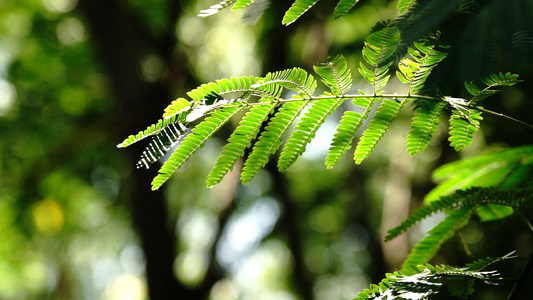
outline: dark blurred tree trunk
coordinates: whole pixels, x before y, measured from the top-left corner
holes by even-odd
[[[122,11],[114,0],[86,0],[79,3],[79,10],[85,17],[90,28],[91,36],[104,69],[109,77],[110,88],[116,97],[118,112],[110,122],[115,128],[117,142],[134,131],[143,129],[159,117],[165,105],[170,102],[171,92],[169,88],[159,83],[150,83],[143,81],[139,75],[139,61],[148,54],[154,54],[164,58],[168,57],[174,43],[170,28],[167,39],[156,41],[142,29],[142,23],[128,12]],[[169,224],[166,204],[162,192],[151,192],[150,187],[151,180],[155,175],[155,169],[147,170],[132,170],[131,175],[130,205],[134,226],[138,233],[146,259],[146,272],[150,299],[176,299],[180,297],[191,298],[187,290],[181,288],[173,272],[173,264],[175,257],[175,238],[173,224]],[[132,154],[138,155],[140,151],[134,148],[134,150],[124,151],[124,155]],[[132,169],[134,165],[132,157]]]

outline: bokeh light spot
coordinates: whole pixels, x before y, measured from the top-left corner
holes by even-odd
[[[9,113],[15,102],[16,96],[16,91],[14,87],[9,82],[0,79],[0,116],[3,116]]]
[[[142,300],[147,298],[147,290],[146,283],[140,276],[129,274],[121,274],[110,281],[106,287],[104,295],[104,300]]]
[[[85,27],[81,21],[76,18],[70,17],[66,18],[59,23],[57,27],[57,34],[60,41],[64,44],[68,45],[72,45],[84,40],[85,36]]]
[[[76,7],[78,1],[76,0],[43,0],[43,3],[46,8],[47,9],[52,12],[61,13],[65,13],[70,11]]]
[[[203,277],[207,268],[208,264],[208,260],[206,255],[200,252],[196,251],[185,251],[178,256],[175,261],[174,266],[174,270],[177,277],[184,283],[193,286],[199,283]]]
[[[162,59],[155,55],[146,55],[140,62],[140,69],[141,75],[144,80],[148,82],[154,82],[160,78],[165,70],[165,66]]]
[[[56,200],[52,199],[45,199],[34,204],[32,211],[34,222],[38,230],[42,233],[46,235],[53,235],[59,232],[63,228],[64,224],[64,214],[63,210],[61,206]]]

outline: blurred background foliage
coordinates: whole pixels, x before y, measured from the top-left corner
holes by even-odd
[[[354,71],[360,60],[363,41],[376,21],[397,18],[396,1],[377,0],[363,1],[343,19],[334,21],[331,14],[336,1],[324,1],[288,28],[279,24],[291,1],[273,1],[265,15],[252,25],[238,12],[225,11],[203,20],[197,13],[218,1],[141,0],[0,0],[0,299],[214,299],[350,299],[373,282],[400,266],[410,246],[436,222],[431,220],[391,242],[383,243],[384,232],[402,221],[432,187],[431,170],[445,162],[508,145],[531,144],[531,134],[521,127],[492,117],[469,149],[459,155],[448,149],[445,130],[440,130],[430,149],[418,157],[409,157],[403,146],[410,119],[396,123],[370,159],[356,168],[348,155],[334,170],[326,170],[323,161],[337,121],[324,125],[304,156],[283,175],[269,166],[247,185],[240,186],[237,174],[229,174],[218,187],[205,189],[205,178],[230,128],[208,144],[160,191],[150,192],[150,182],[156,170],[134,170],[134,163],[143,148],[119,150],[114,146],[126,136],[154,122],[171,100],[202,83],[223,77],[257,75],[296,66],[310,70],[313,64],[328,56],[343,53]],[[497,257],[516,249],[522,258],[532,253],[533,238],[514,220],[508,220],[505,225],[512,237],[488,237],[485,226],[500,228],[504,225],[473,223],[443,249],[436,262],[457,263],[467,262],[484,249]],[[505,90],[491,108],[531,122],[527,95],[531,88],[530,62],[520,65],[525,84]],[[482,299],[500,299],[510,287],[503,286],[482,294]],[[449,87],[459,87],[461,78],[450,77]],[[353,73],[356,82],[363,78]]]

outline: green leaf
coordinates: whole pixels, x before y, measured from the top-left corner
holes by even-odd
[[[283,20],[282,19],[282,24],[287,25],[289,25],[293,23],[319,1],[317,0],[296,0],[285,14]]]
[[[157,134],[161,132],[167,126],[176,122],[176,116],[172,116],[172,117],[164,119],[160,119],[157,123],[149,126],[143,131],[138,132],[136,135],[132,135],[128,136],[125,140],[117,145],[117,148],[124,148],[129,146],[137,142],[146,138]]]
[[[529,178],[529,171],[533,163],[533,146],[523,146],[484,154],[450,163],[441,166],[432,173],[433,179],[440,183],[434,189],[427,194],[424,200],[427,203],[437,200],[441,196],[449,195],[456,190],[461,189],[465,189],[474,185],[479,186],[499,186],[503,189],[515,188],[520,185]]]
[[[175,115],[179,115],[191,109],[191,104],[186,99],[182,98],[177,98],[179,99],[174,100],[170,105],[166,107],[164,111],[163,118],[169,118]]]
[[[267,91],[274,97],[278,97],[281,93],[280,87],[288,89],[295,92],[304,94],[311,98],[317,86],[316,81],[313,76],[309,74],[304,70],[300,68],[294,68],[276,72],[266,74],[268,75],[263,79],[258,81],[252,88],[263,90],[261,91]]]
[[[400,14],[404,13],[405,11],[409,10],[416,1],[417,0],[399,0],[397,6]]]
[[[531,194],[531,188],[508,191],[493,187],[474,187],[464,190],[458,190],[450,195],[442,196],[438,199],[423,207],[414,210],[412,214],[398,226],[389,230],[385,239],[387,241],[391,240],[409,229],[419,222],[437,213],[454,209],[459,209],[472,206],[480,207],[495,206],[505,206],[512,210],[517,209],[525,205],[529,205],[533,199],[533,194]]]
[[[237,113],[245,107],[243,106],[237,107],[225,108],[214,112],[208,117],[196,126],[192,131],[181,143],[172,155],[163,165],[160,169],[158,175],[152,180],[152,190],[156,190],[170,178],[174,172],[182,166],[184,162],[188,160],[196,151],[202,147],[205,142],[209,139],[225,124]]]
[[[255,85],[260,78],[252,76],[246,76],[244,77],[233,77],[228,79],[226,78],[217,80],[214,82],[203,84],[197,88],[188,92],[187,95],[196,103],[200,103],[205,104],[205,99],[212,99],[213,95],[220,95],[238,93],[246,93],[252,91],[259,93],[262,91],[257,89],[252,88],[252,85]],[[264,96],[270,96],[267,92]]]
[[[248,182],[256,175],[258,171],[266,165],[269,160],[270,155],[274,154],[281,145],[283,136],[293,122],[309,102],[309,100],[304,100],[296,96],[296,101],[286,102],[280,110],[274,116],[261,134],[244,164],[241,174],[241,180],[244,184]]]
[[[360,164],[365,159],[369,156],[377,144],[382,138],[405,105],[406,101],[399,102],[388,100],[383,100],[383,101],[370,122],[369,123],[367,128],[364,132],[355,150],[354,157],[356,164]]]
[[[468,206],[456,210],[452,210],[445,219],[428,232],[428,235],[424,238],[412,249],[402,266],[402,270],[409,267],[407,266],[424,264],[432,259],[440,249],[443,244],[455,235],[455,232],[466,225],[478,206]]]
[[[386,273],[385,278],[377,285],[371,284],[369,289],[360,292],[354,300],[385,300],[389,299],[400,300],[417,300],[432,299],[431,296],[442,293],[442,287],[446,284],[451,296],[464,296],[472,293],[473,284],[473,280],[480,280],[489,285],[497,285],[501,278],[499,272],[494,270],[486,271],[470,268],[479,266],[475,262],[464,267],[459,267],[444,265],[435,266],[428,264],[411,267],[402,272]],[[481,261],[480,265],[487,261],[489,265],[495,262],[513,258],[512,253],[496,259],[490,258]]]
[[[251,146],[251,142],[257,135],[263,123],[272,112],[278,103],[276,102],[255,106],[242,118],[238,126],[229,138],[227,143],[224,147],[222,152],[211,171],[208,175],[207,180],[207,186],[212,187],[216,185],[221,181],[225,174],[231,170],[238,159],[244,155],[245,149]]]
[[[254,0],[237,0],[233,7],[232,6],[232,10],[237,10],[242,9],[248,6],[254,2]]]
[[[412,156],[423,152],[431,140],[434,132],[436,131],[441,113],[446,104],[445,102],[430,102],[425,105],[417,108],[411,122],[411,129],[408,133],[406,141],[407,152]]]
[[[137,168],[145,167],[147,169],[155,162],[164,156],[171,148],[182,140],[186,136],[187,132],[187,127],[181,123],[171,123],[155,136],[143,152],[140,159],[136,164]]]
[[[326,160],[326,166],[329,168],[333,168],[339,161],[344,154],[351,148],[353,140],[357,131],[362,124],[362,121],[366,119],[372,108],[375,98],[357,98],[352,101],[353,104],[363,107],[365,111],[361,114],[350,111],[346,111],[340,121],[333,138]]]
[[[330,114],[337,109],[344,99],[333,97],[329,99],[322,99],[313,103],[313,104],[305,114],[301,121],[297,124],[296,129],[291,135],[280,155],[278,163],[278,168],[280,171],[284,171],[293,164],[296,159],[303,154],[307,145],[315,136],[316,132]]]
[[[334,10],[334,19],[336,20],[341,18],[349,12],[359,1],[360,0],[340,0],[336,6]]]
[[[465,83],[465,86],[468,91],[473,97],[473,98],[469,100],[469,103],[475,103],[480,101],[498,92],[498,90],[492,89],[499,86],[510,86],[523,81],[518,79],[518,75],[509,72],[504,74],[500,72],[499,74],[493,74],[486,78],[481,81],[486,87],[482,89],[478,88],[476,84],[471,82],[469,83]]]
[[[449,135],[450,146],[454,147],[456,151],[461,151],[470,145],[473,139],[473,135],[479,128],[480,120],[482,120],[481,111],[473,109],[469,109],[459,114],[454,110],[454,114],[450,117],[449,126]]]
[[[371,34],[367,36],[363,50],[363,56],[365,60],[371,67],[367,67],[361,62],[359,70],[360,74],[373,86],[374,95],[382,91],[391,76],[388,75],[389,67],[392,63],[392,61],[388,61],[395,52],[400,39],[400,33],[397,27],[389,23],[378,23],[372,30]]]
[[[433,37],[428,39],[424,39],[414,43],[414,47],[409,47],[408,50],[411,58],[405,58],[398,64],[399,70],[397,73],[399,79],[404,83],[408,83],[409,85],[408,93],[412,95],[420,92],[424,85],[432,70],[446,57],[447,53],[435,50],[435,47],[440,46],[437,37]]]
[[[342,96],[351,88],[352,84],[352,78],[350,70],[347,65],[346,59],[341,55],[339,55],[332,59],[328,58],[328,61],[314,66],[314,70],[321,78],[323,82],[331,91],[334,95],[338,96]]]
[[[338,126],[331,145],[326,158],[326,164],[327,168],[332,168],[338,163],[341,158],[351,147],[351,145],[356,133],[362,122],[362,115],[358,113],[351,111],[346,111],[342,117]]]

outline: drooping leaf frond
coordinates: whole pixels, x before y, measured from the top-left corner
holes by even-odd
[[[492,258],[492,257],[483,258],[468,264],[465,267],[470,270],[481,271],[488,268],[490,266],[501,261],[509,259],[516,258],[515,254],[515,250],[501,257]]]
[[[327,62],[318,64],[314,66],[314,70],[321,78],[323,82],[331,91],[335,96],[342,96],[351,88],[352,84],[352,77],[345,58],[341,55],[340,55],[332,59],[328,58]]]
[[[266,105],[254,106],[241,120],[238,127],[237,127],[228,140],[228,142],[224,147],[222,152],[208,176],[207,179],[207,186],[211,187],[219,183],[227,172],[231,170],[238,159],[243,156],[246,148],[250,147],[252,141],[257,135],[261,126],[268,116],[273,110],[277,104],[276,102],[271,102]]]
[[[450,146],[454,147],[455,151],[461,151],[470,145],[473,139],[473,135],[479,128],[480,121],[482,120],[481,111],[473,109],[468,109],[459,113],[454,110],[454,114],[450,117],[449,126],[449,135]]]
[[[150,125],[144,130],[139,132],[135,135],[131,135],[127,137],[124,141],[117,145],[118,148],[124,148],[129,146],[137,142],[146,138],[157,134],[161,132],[167,126],[176,122],[176,115],[169,118],[161,119],[155,124]]]
[[[383,100],[383,101],[368,125],[357,145],[354,155],[355,164],[359,164],[369,156],[377,144],[382,138],[405,105],[406,101],[397,102],[390,100]]]
[[[425,105],[417,108],[411,122],[411,129],[408,133],[406,140],[406,145],[408,153],[412,156],[423,152],[431,140],[434,132],[436,131],[440,116],[442,111],[445,106],[445,102],[430,102]]]
[[[458,284],[465,285],[465,281],[480,280],[487,284],[493,285],[497,285],[502,279],[498,271],[493,270],[485,272],[484,268],[478,268],[484,264],[471,263],[463,267],[459,267],[444,265],[435,266],[427,264],[412,267],[401,272],[387,273],[382,281],[378,284],[371,284],[369,289],[360,292],[354,300],[386,300],[390,299],[399,300],[423,300],[427,299],[431,296],[442,292],[442,287],[447,286],[451,296],[455,296],[464,298],[472,293],[474,289],[457,289]],[[483,260],[484,262],[493,263],[515,257],[511,255],[506,255],[499,258],[488,258]]]
[[[275,115],[261,134],[244,164],[241,174],[241,180],[244,184],[250,181],[257,173],[257,172],[267,164],[271,155],[275,153],[281,145],[283,136],[293,122],[309,102],[309,100],[304,100],[295,95],[297,100],[302,100],[300,101],[286,102],[280,110]]]
[[[334,19],[339,19],[341,18],[349,12],[359,1],[360,0],[339,0],[339,1],[334,10]]]
[[[295,160],[303,154],[307,145],[315,136],[316,132],[328,116],[337,109],[344,99],[332,96],[328,99],[322,99],[319,101],[315,101],[306,113],[302,119],[297,125],[294,132],[290,136],[281,153],[278,163],[278,168],[280,171],[284,171],[293,164]]]
[[[344,154],[351,148],[352,142],[358,129],[362,126],[362,121],[366,119],[372,108],[374,102],[377,98],[357,98],[352,101],[352,103],[361,107],[364,108],[364,112],[361,114],[351,111],[346,111],[341,119],[336,131],[326,158],[326,166],[329,168],[333,168],[339,161]]]
[[[411,251],[402,266],[402,269],[406,269],[413,265],[425,264],[431,260],[437,253],[445,242],[454,236],[456,231],[465,226],[477,209],[477,206],[473,205],[450,211],[447,217],[428,232],[428,235],[418,242],[416,246]]]
[[[171,177],[174,172],[182,166],[184,162],[190,158],[198,149],[202,147],[204,143],[237,113],[245,107],[241,105],[242,106],[226,108],[214,112],[194,128],[191,133],[182,141],[180,145],[167,161],[163,165],[160,169],[158,175],[152,180],[152,190],[156,190]]]
[[[363,49],[363,57],[370,67],[365,66],[365,64],[361,62],[359,70],[360,74],[373,86],[373,94],[375,95],[383,90],[391,75],[388,74],[389,68],[392,63],[389,59],[395,52],[400,39],[400,33],[397,27],[389,23],[378,23],[372,30],[371,34],[366,38],[365,45]]]
[[[286,25],[290,25],[294,22],[312,7],[320,0],[295,0],[295,1],[289,9],[285,14],[283,20],[282,19],[282,24]]]
[[[458,190],[450,195],[440,197],[438,200],[432,202],[428,205],[417,209],[404,221],[396,227],[389,230],[385,239],[387,241],[391,240],[409,229],[419,222],[435,214],[453,209],[458,209],[466,207],[475,206],[480,207],[493,204],[510,207],[516,209],[526,205],[531,205],[533,201],[532,189],[511,190],[513,191],[504,190],[494,187],[473,187],[465,190]]]
[[[187,127],[181,123],[172,123],[162,129],[157,135],[156,135],[145,149],[142,154],[140,159],[137,163],[137,168],[145,167],[147,169],[155,162],[164,156],[167,152],[172,147],[178,143],[186,136],[187,132]]]
[[[417,0],[399,0],[397,5],[399,13],[402,14],[411,8],[412,6],[416,1]]]
[[[469,103],[476,103],[498,92],[498,90],[494,90],[493,87],[504,86],[511,86],[517,83],[522,82],[522,80],[518,80],[518,75],[507,72],[509,73],[505,73],[493,74],[486,78],[481,81],[485,86],[482,90],[474,83],[465,83],[465,86],[469,93],[473,95],[473,98],[469,100]]]
[[[420,92],[432,70],[435,67],[446,57],[447,53],[439,51],[435,49],[439,44],[437,36],[429,39],[425,39],[414,43],[414,47],[409,47],[408,52],[411,58],[405,58],[398,64],[399,70],[397,73],[398,78],[404,83],[409,85],[409,94],[416,94]]]
[[[268,73],[263,80],[261,80],[256,84],[253,87],[272,94],[273,97],[280,96],[273,93],[281,93],[278,87],[282,87],[306,95],[311,98],[317,86],[317,83],[313,76],[300,68],[294,68],[278,72]]]
[[[326,164],[327,168],[332,168],[338,163],[341,158],[351,147],[352,142],[356,133],[362,122],[362,115],[358,113],[351,111],[346,111],[342,117],[337,128],[330,148],[327,155],[326,160]]]
[[[163,118],[169,118],[176,115],[179,115],[191,109],[191,104],[186,99],[182,98],[179,98],[173,101],[172,101],[170,105],[166,107],[164,111]],[[178,121],[180,121],[179,118]]]
[[[262,91],[258,89],[256,90],[251,87],[257,83],[258,78],[253,76],[246,76],[237,78],[233,77],[228,79],[226,78],[218,80],[209,83],[203,84],[197,88],[188,92],[187,94],[195,103],[206,104],[212,104],[210,103],[205,103],[206,99],[211,101],[218,100],[214,96],[218,95],[222,95],[231,93],[246,92],[253,90],[258,93]]]

